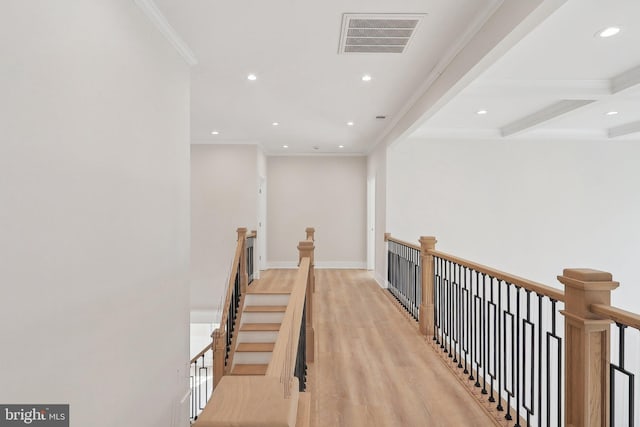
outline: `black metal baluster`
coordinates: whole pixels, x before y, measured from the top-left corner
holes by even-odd
[[[505,363],[505,388],[507,392],[507,403],[506,401],[507,412],[504,419],[512,420],[511,411],[511,398],[513,395],[513,386],[515,382],[513,377],[514,373],[514,368],[513,364],[514,360],[514,350],[513,348],[514,342],[513,319],[511,325],[511,341],[510,339],[511,347],[511,360],[510,358],[511,366],[511,390],[506,387],[507,375],[506,376],[507,358],[508,353],[506,346],[507,341],[506,336],[506,332],[507,328],[506,321],[507,313],[512,319],[511,308],[511,298],[510,293],[511,283],[506,282],[507,286],[506,291],[507,289],[506,296],[507,306],[505,314],[505,326],[504,331],[505,335],[504,339],[505,345],[505,351],[504,355]]]
[[[538,389],[538,404],[537,408],[538,427],[542,427],[542,331],[543,327],[542,314],[543,296],[539,294],[536,294],[538,298]]]
[[[557,359],[558,374],[557,377],[557,398],[556,402],[557,412],[557,424],[558,426],[562,425],[562,408],[561,404],[562,398],[561,392],[562,382],[562,339],[556,335],[556,307],[557,301],[551,298],[551,332],[547,332],[547,337],[546,344],[547,348],[546,355],[546,367],[547,371],[546,380],[546,413],[547,425],[551,425],[551,352],[550,343],[551,339],[556,340],[558,346]]]
[[[458,286],[459,278],[458,264],[453,263],[453,271],[452,302],[452,329],[451,333],[453,337],[453,347],[452,351],[453,355],[453,361],[454,363],[458,362],[457,355],[458,357],[457,351],[458,337],[456,336],[457,330],[458,325],[457,318],[459,307],[456,306],[457,302],[457,292],[456,290]]]
[[[457,321],[458,345],[458,368],[462,368],[462,342],[463,338],[462,334],[463,322],[463,315],[464,317],[462,302],[462,288],[461,269],[461,265],[458,264],[457,266],[458,288],[457,286],[458,294],[457,298],[458,300],[457,307],[458,323]]]
[[[534,394],[535,358],[534,343],[535,327],[531,322],[530,316],[531,308],[531,291],[525,288],[526,304],[526,314],[522,324],[522,355],[523,359],[522,374],[522,398],[523,406],[526,411],[526,420],[527,426],[531,425],[531,417],[534,413],[533,398]],[[527,340],[526,327],[528,326],[531,332],[529,346],[530,344],[530,352],[527,351]],[[529,386],[529,390],[527,390],[527,368],[530,370]],[[527,391],[529,392],[529,402],[527,402]],[[527,365],[527,355],[529,355],[529,365]]]
[[[434,257],[433,262],[434,301],[434,335],[433,340],[436,341],[436,344],[439,344],[438,333],[439,335],[440,324],[439,320],[441,308],[440,302],[439,275],[438,264],[439,266],[439,258]]]
[[[490,387],[490,393],[489,402],[495,403],[494,390],[494,383],[496,375],[496,357],[497,349],[496,342],[497,344],[496,337],[497,332],[496,319],[497,313],[494,298],[494,278],[491,276],[489,276],[489,284],[490,298],[489,305],[493,311],[493,316],[490,316],[490,319],[492,319],[493,331],[492,335],[493,339],[493,345],[494,346],[489,346],[490,350],[492,348],[492,365],[490,362],[489,370],[489,374],[491,378]],[[494,366],[492,371],[491,366]]]
[[[521,374],[520,365],[520,346],[519,346],[521,337],[520,336],[520,321],[521,317],[520,306],[520,287],[515,286],[516,296],[516,338],[515,347],[516,353],[515,357],[516,369],[515,379],[516,379],[515,391],[516,399],[515,416],[516,418],[514,427],[520,427],[520,419],[519,415],[520,411],[521,394],[520,383]]]
[[[487,372],[486,365],[487,341],[486,314],[486,274],[482,272],[482,300],[481,313],[482,343],[482,347],[481,360],[483,372],[483,380],[482,389],[481,393],[487,395],[486,382],[486,376]]]
[[[471,334],[470,357],[470,367],[469,380],[472,381],[475,379],[474,370],[474,362],[476,362],[477,352],[477,335],[476,314],[477,310],[476,299],[477,297],[476,292],[474,289],[474,282],[473,278],[474,270],[470,268],[469,271],[469,275],[471,294],[470,293],[471,307],[471,311],[470,326]],[[478,374],[476,365],[476,374]],[[476,384],[477,387],[477,381]]]
[[[469,362],[470,340],[470,321],[469,317],[470,313],[470,300],[471,302],[470,293],[468,287],[468,282],[467,277],[468,269],[465,265],[463,276],[464,285],[464,289],[466,292],[466,309],[464,318],[465,322],[466,329],[465,336],[465,346],[464,350],[465,354],[465,361],[464,374],[469,374]]]
[[[448,354],[449,358],[452,358],[452,323],[453,318],[452,295],[452,281],[451,266],[452,262],[448,260],[447,265],[448,287],[447,297],[448,301],[448,317],[447,332],[449,344],[448,345]]]
[[[474,297],[474,306],[475,310],[474,319],[475,326],[474,326],[476,342],[474,346],[474,351],[475,355],[474,359],[476,364],[476,378],[475,387],[481,387],[480,383],[482,351],[483,351],[482,344],[482,333],[480,329],[482,328],[482,303],[480,297],[480,287],[479,272],[474,270],[475,276],[476,291]]]
[[[501,334],[503,325],[502,324],[502,285],[503,281],[499,278],[498,283],[498,305],[497,320],[498,324],[497,339],[498,342],[497,347],[497,355],[498,363],[496,367],[496,371],[498,378],[498,388],[497,411],[503,411],[504,409],[502,405],[502,379],[504,378],[504,374],[502,370],[502,357],[504,349],[506,346],[506,341],[502,339],[502,335]]]
[[[616,321],[616,325],[618,328],[618,363],[616,366],[612,361],[610,364],[610,425],[615,426],[615,419],[616,383],[615,379],[617,371],[628,378],[628,396],[627,400],[628,406],[628,410],[627,414],[628,418],[627,426],[633,427],[635,423],[634,417],[635,411],[635,375],[631,372],[627,371],[625,367],[625,349],[626,345],[625,334],[627,326]]]

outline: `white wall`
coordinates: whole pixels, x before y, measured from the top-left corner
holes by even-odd
[[[622,286],[612,294],[614,303],[639,312],[637,284],[640,278],[636,268],[637,256],[640,251],[640,169],[636,166],[640,155],[640,143],[632,141],[592,142],[502,140],[498,141],[438,141],[410,140],[396,145],[389,152],[388,191],[390,232],[403,239],[414,241],[421,235],[436,235],[438,249],[560,288],[556,278],[564,268],[586,267],[610,271]]]
[[[72,426],[188,426],[188,401],[181,408],[177,403],[188,390],[187,364],[188,355],[189,163],[189,68],[133,2],[127,0],[59,2],[10,0],[3,2],[0,18],[0,136],[0,282],[3,290],[0,299],[0,403],[70,403]]]
[[[292,157],[268,157],[267,162],[268,192],[267,231],[268,235],[267,248],[267,261],[272,267],[297,265],[298,256],[297,243],[305,238],[305,228],[312,225],[316,230],[315,260],[318,267],[366,268],[366,157],[356,157],[290,156]]]
[[[408,140],[395,145],[388,153],[388,208],[390,231],[401,239],[414,241],[421,235],[436,235],[437,249],[556,287],[562,287],[555,277],[565,268],[584,267],[610,271],[621,286],[612,293],[612,304],[640,314],[637,261],[640,248],[640,170],[637,165],[640,158],[640,144],[636,141],[521,141],[512,139],[496,141],[442,141]],[[634,329],[628,331],[626,341],[626,368],[637,374],[640,370],[640,334]],[[625,382],[618,380],[618,404],[616,425],[626,422],[626,390],[622,390]],[[611,359],[617,363],[617,337],[611,351]],[[636,397],[640,392],[640,385],[636,383]],[[636,414],[636,422],[640,421],[640,414]],[[612,328],[615,338],[617,328]]]
[[[257,207],[257,157],[257,147],[253,145],[191,145],[191,152],[191,277],[191,308],[193,321],[215,321],[213,311],[217,311],[226,286],[237,242],[237,228],[246,227],[250,230],[256,229]]]
[[[375,231],[376,235],[375,240],[375,257],[374,276],[379,285],[386,287],[386,262],[387,258],[386,249],[386,245],[384,239],[384,233],[387,232],[387,207],[386,203],[387,193],[387,148],[386,144],[381,143],[375,149],[367,158],[367,171],[368,179],[375,178]]]

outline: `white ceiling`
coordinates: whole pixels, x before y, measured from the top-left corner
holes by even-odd
[[[327,0],[312,2],[248,0],[243,1],[179,0],[156,0],[156,4],[179,35],[195,54],[199,63],[192,68],[191,133],[193,143],[260,143],[267,153],[275,154],[320,152],[327,153],[366,153],[400,118],[417,94],[425,90],[425,82],[433,79],[432,73],[453,57],[502,1],[497,0]],[[337,54],[343,13],[427,13],[417,32],[404,54]],[[247,80],[248,73],[255,73],[258,78],[254,83]],[[366,73],[373,77],[367,84],[360,79]],[[386,120],[375,119],[376,115],[386,115]],[[212,130],[220,131],[219,135],[211,135]],[[352,127],[345,125],[349,121],[356,123]],[[281,123],[276,128],[271,122]]]
[[[640,140],[640,40],[640,0],[569,0],[490,67],[478,78],[418,128],[411,136],[421,138],[499,138],[515,129],[522,129],[508,138],[532,139],[545,138],[617,140]],[[588,100],[595,101],[569,111],[548,108],[563,100]],[[604,39],[596,36],[597,31],[614,25],[623,29],[618,35]],[[635,133],[615,137],[616,129],[621,131],[637,129]],[[489,111],[486,115],[476,115],[482,109]],[[610,111],[617,111],[618,115],[605,115]]]

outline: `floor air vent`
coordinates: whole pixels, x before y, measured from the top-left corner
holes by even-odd
[[[343,14],[339,53],[343,54],[352,53],[403,53],[421,21],[427,15],[419,14]]]

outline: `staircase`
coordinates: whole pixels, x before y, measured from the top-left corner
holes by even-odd
[[[235,349],[230,375],[265,375],[285,312],[289,299],[289,293],[253,293],[249,291],[246,295],[243,307],[240,326],[238,330],[237,345]]]

